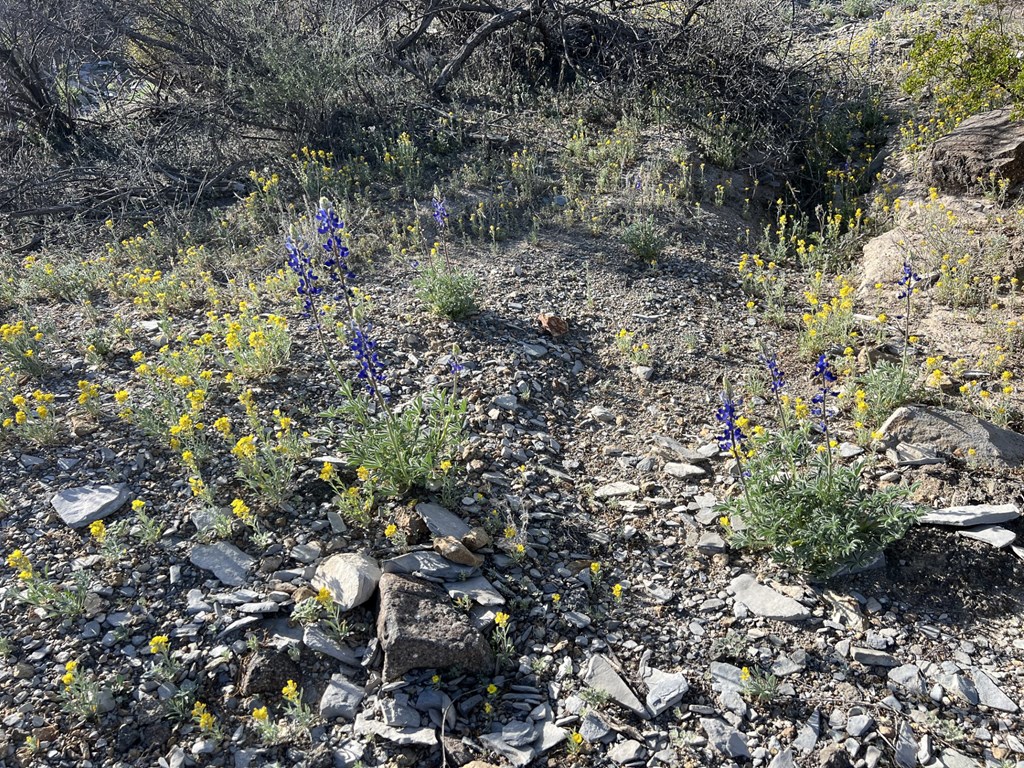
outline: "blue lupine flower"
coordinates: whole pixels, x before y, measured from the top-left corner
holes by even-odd
[[[723,432],[719,439],[719,446],[721,450],[737,453],[746,439],[745,435],[737,422],[739,417],[737,413],[739,402],[733,399],[728,390],[722,394],[722,404],[716,412],[716,419],[723,425]]]
[[[770,387],[773,394],[780,394],[785,384],[784,375],[779,367],[776,356],[761,355],[761,361],[767,368],[771,377]]]
[[[821,386],[820,391],[811,398],[813,406],[810,413],[821,419],[819,426],[828,435],[828,419],[830,413],[826,404],[828,396],[836,394],[827,386],[837,380],[831,369],[825,354],[820,354],[814,370],[814,378],[819,379]]]
[[[332,233],[344,227],[343,223],[338,215],[330,204],[326,199],[321,198],[315,218],[317,222],[317,229],[320,234],[325,234]]]
[[[449,365],[451,373],[456,375],[460,373],[465,370],[464,366],[460,362],[454,354],[449,357]]]
[[[433,210],[433,217],[439,229],[443,230],[447,227],[448,212],[446,208],[444,199],[439,199],[435,198],[432,202]]]
[[[298,278],[297,294],[303,297],[304,315],[308,317],[314,311],[314,298],[322,294],[323,289],[319,284],[311,259],[304,244],[297,242],[290,236],[285,241],[286,251],[288,255],[288,265]]]
[[[830,365],[825,354],[823,352],[819,357],[814,370],[813,378],[821,378],[825,382],[830,383],[836,381],[836,376],[831,370]]]
[[[352,340],[349,347],[360,367],[357,378],[365,382],[367,389],[372,395],[376,390],[376,384],[383,382],[385,378],[383,362],[379,358],[376,349],[376,344],[369,336],[370,326],[361,327],[354,322],[351,327]]]
[[[897,283],[902,289],[898,295],[898,299],[904,299],[911,295],[914,289],[914,284],[921,280],[920,276],[914,272],[910,263],[906,261],[903,265],[902,274]]]

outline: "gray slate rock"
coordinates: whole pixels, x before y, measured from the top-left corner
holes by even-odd
[[[506,759],[517,768],[523,768],[531,763],[536,755],[532,748],[522,749],[506,743],[501,732],[484,734],[479,737],[481,743]]]
[[[918,746],[911,726],[905,721],[901,720],[897,733],[895,748],[895,757],[896,763],[899,768],[916,768],[917,762],[917,754]]]
[[[744,689],[744,684],[741,678],[742,672],[741,668],[722,662],[712,662],[709,668],[711,676],[711,685],[713,690],[723,693],[729,691],[739,693]]]
[[[359,711],[359,707],[365,694],[363,688],[350,682],[343,674],[333,674],[320,700],[319,707],[320,716],[326,720],[340,717],[349,720],[354,720]]]
[[[919,696],[925,695],[925,682],[920,670],[915,664],[906,664],[891,669],[888,673],[888,679],[902,687],[912,694]]]
[[[797,621],[809,618],[811,614],[807,608],[792,598],[785,596],[766,586],[759,584],[751,574],[741,574],[733,579],[730,585],[730,589],[735,595],[736,600],[747,606],[755,615],[785,621]]]
[[[503,726],[502,731],[502,738],[505,743],[515,747],[521,748],[526,747],[536,740],[537,734],[533,722],[515,721],[511,721]]]
[[[433,584],[404,575],[383,573],[380,583],[380,609],[377,621],[377,635],[385,656],[383,675],[386,680],[393,680],[416,668],[448,668],[457,666],[466,672],[484,673],[493,670],[493,655],[489,642],[469,622],[467,617],[455,609],[447,595]]]
[[[789,748],[778,753],[769,764],[768,768],[797,768],[794,758],[793,749]]]
[[[718,533],[714,531],[707,531],[702,534],[697,544],[698,551],[708,554],[712,554],[725,552],[727,548],[727,543],[723,537]]]
[[[956,455],[965,455],[968,450],[974,448],[974,460],[1004,467],[1015,467],[1024,463],[1024,435],[1000,427],[993,423],[966,413],[939,408],[920,406],[905,406],[897,409],[880,428],[887,442],[894,443],[905,442],[924,448],[932,448],[938,455],[949,457]]]
[[[792,746],[804,754],[811,752],[814,748],[820,735],[821,727],[821,712],[816,708],[807,721],[799,730]]]
[[[980,703],[985,706],[1005,712],[1015,713],[1020,708],[981,670],[974,667],[971,672]]]
[[[311,650],[336,659],[354,669],[358,669],[360,665],[360,659],[352,649],[339,643],[333,638],[327,634],[316,624],[312,624],[304,628],[302,642]]]
[[[400,556],[386,560],[382,564],[383,573],[389,573],[409,575],[421,575],[426,578],[436,579],[444,581],[454,581],[468,578],[476,574],[478,569],[468,566],[455,564],[436,552],[421,551],[404,554]]]
[[[990,525],[1013,521],[1020,517],[1021,513],[1019,507],[1012,503],[997,505],[988,504],[959,506],[930,511],[917,520],[922,524],[927,524],[963,527]]]
[[[689,690],[689,685],[685,676],[680,673],[667,673],[652,667],[644,680],[648,687],[648,693],[645,704],[655,718],[671,707],[675,706]]]
[[[81,528],[93,522],[104,518],[120,509],[129,500],[131,495],[124,484],[86,486],[67,489],[56,493],[51,499],[51,504],[64,523],[73,528]]]
[[[938,765],[944,768],[981,768],[981,763],[951,748],[946,748],[938,758]]]
[[[957,534],[963,537],[983,542],[995,548],[1003,548],[1009,546],[1015,541],[1017,537],[1016,533],[1001,526],[991,525],[986,525],[958,530]]]
[[[606,752],[607,757],[615,763],[620,765],[641,760],[646,756],[646,749],[641,743],[633,739],[629,739],[615,744]]]
[[[421,503],[416,505],[415,510],[422,519],[433,536],[442,538],[450,536],[460,541],[472,531],[471,527],[464,520],[441,505],[430,503]]]
[[[856,661],[866,666],[894,667],[899,666],[899,662],[890,654],[885,652],[863,647],[854,646],[850,648],[850,655]]]
[[[361,711],[356,715],[353,733],[358,736],[376,736],[392,742],[400,746],[432,747],[438,744],[438,738],[436,730],[432,728],[395,728],[378,721],[370,719]]]
[[[679,479],[690,479],[704,476],[708,472],[703,468],[692,464],[673,462],[667,462],[663,469],[665,475]]]
[[[602,654],[594,654],[582,672],[582,677],[585,684],[595,689],[606,692],[613,700],[644,718],[649,718],[649,714],[646,709],[608,660]]]
[[[486,606],[500,606],[505,604],[506,600],[486,578],[480,576],[461,581],[445,583],[445,587],[449,595],[453,598],[468,597],[478,604]]]
[[[846,729],[848,734],[854,738],[860,738],[871,732],[875,727],[875,721],[870,715],[866,714],[852,715],[847,722]]]
[[[626,482],[619,481],[607,484],[598,488],[593,495],[597,499],[617,498],[634,495],[640,490],[639,486]]]
[[[373,595],[381,576],[381,570],[376,560],[366,555],[357,553],[342,553],[330,556],[319,564],[311,582],[313,587],[317,589],[325,587],[329,590],[334,601],[342,611],[347,611],[364,603]]]
[[[249,574],[255,564],[255,559],[234,545],[224,541],[218,541],[208,545],[197,544],[193,546],[190,556],[192,564],[202,569],[210,571],[224,584],[232,586],[240,586],[246,583]]]
[[[702,452],[685,447],[678,441],[670,437],[658,435],[653,435],[652,439],[657,446],[665,452],[673,455],[688,464],[697,464],[704,463],[709,461],[709,456]]]
[[[707,736],[709,745],[728,757],[750,759],[750,755],[744,734],[721,720],[713,718],[701,718],[700,723]]]

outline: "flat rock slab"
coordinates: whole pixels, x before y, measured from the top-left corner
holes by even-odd
[[[597,690],[603,691],[616,702],[646,719],[650,716],[646,709],[609,661],[602,654],[594,654],[581,672],[583,681],[587,685]]]
[[[480,736],[481,743],[506,759],[512,765],[521,768],[530,765],[536,755],[532,748],[521,749],[510,744],[504,740],[502,732],[487,733]]]
[[[680,673],[668,673],[651,667],[648,676],[644,679],[648,687],[648,694],[646,698],[646,705],[655,718],[671,707],[680,702],[689,689],[689,685],[685,676]]]
[[[445,581],[452,581],[468,578],[476,574],[478,569],[468,566],[455,564],[435,552],[420,551],[409,553],[383,561],[382,566],[382,572],[409,575],[421,575],[425,577]]]
[[[690,479],[704,476],[708,472],[703,468],[689,463],[669,462],[664,465],[664,471],[665,475],[679,479]]]
[[[374,594],[382,572],[375,558],[359,553],[334,554],[319,564],[312,580],[312,586],[317,589],[325,586],[331,594],[333,600],[343,611],[347,611],[366,602]]]
[[[946,748],[938,758],[937,765],[943,768],[981,768],[982,763],[967,756],[951,748]]]
[[[956,527],[966,527],[998,524],[1012,521],[1022,516],[1019,507],[1012,503],[998,505],[984,504],[951,507],[930,511],[917,520],[921,524],[942,525]]]
[[[906,406],[896,409],[880,428],[885,440],[890,443],[910,443],[922,449],[931,449],[936,455],[946,457],[959,456],[964,458],[970,449],[974,449],[974,461],[1006,467],[1015,467],[1024,464],[1024,436],[972,415],[940,408],[917,406]]]
[[[437,745],[438,741],[437,731],[433,728],[395,728],[378,721],[366,718],[362,712],[356,715],[353,733],[358,736],[370,735],[377,736],[400,746],[408,746],[431,747]]]
[[[56,493],[51,499],[51,504],[64,523],[73,528],[82,528],[115,512],[128,502],[130,494],[124,484],[86,486],[67,489]]]
[[[349,681],[343,674],[333,674],[319,702],[319,715],[326,720],[342,717],[347,720],[354,720],[359,711],[359,706],[364,698],[365,692],[363,688]]]
[[[640,491],[639,486],[626,482],[613,482],[600,487],[595,491],[594,496],[597,499],[603,499],[624,497],[633,495]]]
[[[809,618],[811,614],[807,608],[792,598],[783,595],[771,588],[758,583],[751,574],[741,574],[733,579],[730,585],[730,590],[734,593],[736,601],[744,604],[757,616],[785,621],[797,621]]]
[[[709,461],[709,457],[700,451],[691,449],[684,446],[678,441],[670,437],[658,435],[653,435],[652,439],[657,446],[665,452],[675,456],[684,462],[690,464],[704,463]]]
[[[449,595],[454,598],[468,597],[479,605],[490,606],[500,606],[505,604],[506,600],[486,578],[479,576],[462,581],[446,583],[445,587]]]
[[[973,668],[971,674],[978,694],[979,704],[1005,712],[1016,713],[1019,708],[981,669]]]
[[[377,634],[385,656],[383,676],[387,680],[397,679],[411,669],[422,668],[446,669],[457,666],[465,672],[484,673],[493,672],[493,655],[489,642],[469,622],[468,618],[454,608],[448,595],[435,585],[412,577],[384,572],[379,585],[381,603],[377,623]]]
[[[247,578],[255,563],[255,559],[234,545],[224,541],[218,541],[209,545],[200,544],[193,546],[190,556],[191,563],[199,568],[213,572],[216,578],[225,584],[232,586],[240,586],[246,583]]]
[[[472,529],[464,520],[441,505],[430,503],[421,503],[416,505],[415,510],[423,520],[432,535],[436,537],[446,537],[450,536],[460,541],[470,533]]]
[[[750,759],[750,755],[744,734],[721,720],[710,718],[701,718],[700,723],[707,736],[709,745],[728,757]]]
[[[854,646],[850,650],[851,657],[856,661],[866,666],[893,667],[901,666],[898,660],[890,654],[883,651]]]
[[[995,548],[1003,548],[1008,546],[1014,542],[1017,537],[1016,533],[1000,526],[992,525],[986,525],[962,529],[957,531],[958,535],[985,543]]]

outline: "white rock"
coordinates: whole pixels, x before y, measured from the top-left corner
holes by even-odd
[[[640,490],[638,486],[627,482],[620,481],[607,484],[598,488],[593,495],[597,499],[615,498],[633,495]]]
[[[334,601],[345,612],[366,602],[373,595],[381,576],[381,570],[376,560],[366,555],[357,553],[343,553],[333,555],[324,560],[317,568],[312,581],[312,586],[316,589],[326,587],[330,592]]]
[[[686,463],[669,462],[664,465],[664,472],[666,475],[680,479],[687,479],[704,476],[707,470],[695,465]]]

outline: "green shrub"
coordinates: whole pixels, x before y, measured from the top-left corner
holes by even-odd
[[[665,243],[660,229],[657,225],[653,216],[647,216],[627,226],[622,232],[622,241],[636,258],[647,263],[656,261],[662,254]]]
[[[719,508],[724,516],[742,521],[742,530],[733,530],[731,541],[734,546],[767,552],[775,561],[821,578],[827,578],[843,567],[865,564],[885,547],[901,539],[919,512],[901,503],[908,491],[899,487],[882,490],[866,490],[862,485],[863,462],[850,466],[837,464],[830,466],[831,458],[816,452],[805,429],[770,436],[755,444],[755,454],[745,465],[744,493]]]
[[[344,425],[337,441],[341,452],[350,466],[368,472],[375,491],[386,497],[401,496],[416,487],[436,491],[446,483],[458,450],[462,446],[468,401],[440,389],[434,389],[417,395],[402,406],[391,405],[383,406],[373,394],[354,391],[352,384],[347,382],[339,388],[342,404],[324,413],[325,417],[341,421]]]
[[[727,387],[718,416],[726,431],[721,442],[736,458],[742,494],[719,506],[721,521],[731,535],[733,545],[766,552],[776,561],[819,578],[829,578],[842,568],[863,565],[885,547],[899,540],[918,516],[919,510],[902,502],[910,490],[900,487],[878,490],[865,487],[861,481],[866,462],[843,466],[835,455],[829,420],[835,397],[830,385],[837,380],[823,354],[814,369],[814,379],[819,388],[810,407],[806,404],[789,407],[781,372],[774,358],[763,358],[771,376],[770,388],[778,406],[781,427],[777,432],[764,434],[748,443],[743,431],[747,421],[737,413],[737,404]],[[821,432],[819,441],[811,435]]]
[[[436,314],[455,320],[466,317],[477,309],[475,294],[478,284],[477,278],[473,274],[456,268],[447,257],[432,255],[426,263],[421,265],[419,274],[413,281],[413,285],[419,298]]]

